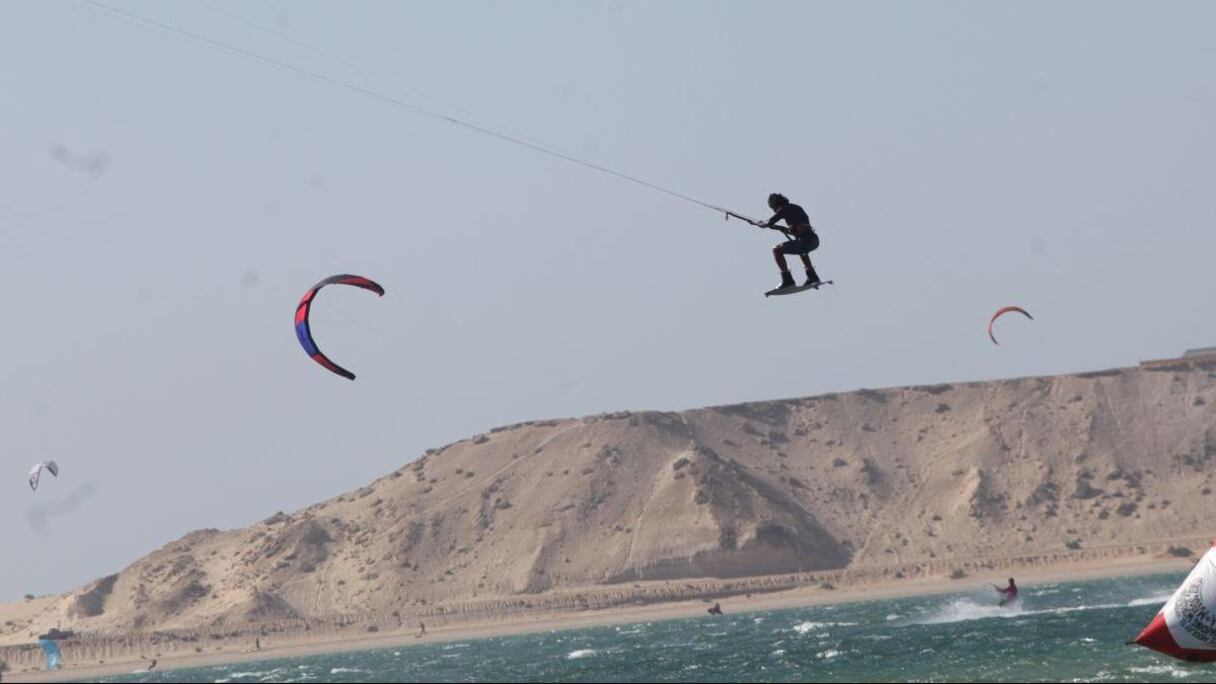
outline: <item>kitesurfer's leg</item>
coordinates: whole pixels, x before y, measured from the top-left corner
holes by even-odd
[[[821,282],[821,281],[809,258],[809,254],[804,252],[799,255],[805,267],[807,278],[806,284],[810,285]]]
[[[818,236],[812,231],[807,231],[799,236],[798,242],[800,247],[799,255],[806,269],[807,279],[806,285],[812,285],[822,282],[810,260],[809,253],[816,250],[820,243]]]
[[[780,288],[793,287],[797,285],[789,271],[785,258],[783,250],[784,244],[773,247],[773,255],[781,273],[782,282]]]

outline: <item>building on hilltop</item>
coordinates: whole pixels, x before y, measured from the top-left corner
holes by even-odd
[[[1140,362],[1140,367],[1149,370],[1166,370],[1185,369],[1195,365],[1216,364],[1216,347],[1205,347],[1187,350],[1180,357],[1174,358],[1144,361]]]

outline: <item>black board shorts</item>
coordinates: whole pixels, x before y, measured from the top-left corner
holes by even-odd
[[[793,255],[806,254],[818,248],[820,241],[816,233],[812,232],[789,240],[779,245],[780,252],[787,255]]]

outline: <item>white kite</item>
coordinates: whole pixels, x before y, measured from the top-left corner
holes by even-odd
[[[52,460],[38,462],[31,469],[28,476],[30,486],[32,490],[36,490],[38,486],[42,469],[49,471],[53,476],[58,477],[58,465]]]

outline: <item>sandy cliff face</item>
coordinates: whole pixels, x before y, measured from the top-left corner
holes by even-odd
[[[402,609],[439,603],[654,579],[732,577],[1022,553],[1200,535],[1212,530],[1213,461],[1216,457],[1216,366],[1189,365],[1158,370],[1128,369],[1059,377],[877,390],[666,413],[624,413],[514,425],[438,449],[357,491],[240,530],[195,532],[150,554],[118,573],[49,602],[41,616],[90,630],[156,629]]]

